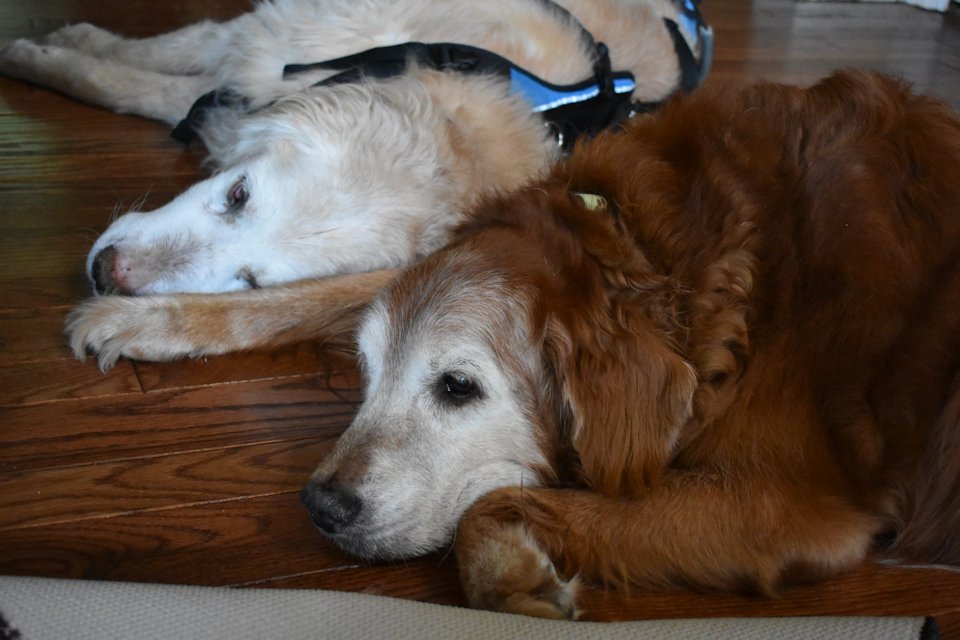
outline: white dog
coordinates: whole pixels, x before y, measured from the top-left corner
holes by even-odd
[[[409,42],[449,42],[482,47],[551,84],[566,86],[595,78],[598,53],[591,36],[609,46],[612,69],[630,71],[637,80],[633,98],[645,102],[660,100],[684,84],[682,48],[705,65],[709,54],[708,30],[690,19],[694,5],[666,0],[405,0],[273,0],[227,23],[201,22],[167,34],[131,41],[87,24],[72,25],[50,34],[42,44],[20,39],[0,50],[0,73],[32,81],[116,111],[177,123],[199,98],[236,97],[227,107],[192,113],[192,123],[209,150],[216,173],[152,213],[132,212],[117,219],[93,245],[86,267],[98,293],[137,295],[182,292],[228,292],[322,276],[401,266],[441,246],[463,211],[484,191],[512,189],[535,175],[557,156],[557,144],[530,105],[501,75],[451,73],[412,63],[392,78],[362,78],[356,83],[313,86],[341,70],[309,65],[383,46]],[[283,73],[290,63],[308,65],[302,73]]]

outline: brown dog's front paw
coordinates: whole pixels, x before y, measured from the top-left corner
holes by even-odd
[[[566,582],[558,581],[548,592],[537,595],[525,593],[515,593],[507,597],[502,603],[498,610],[506,612],[548,619],[569,620],[575,620],[579,614],[574,605],[575,597],[574,581]]]
[[[577,585],[576,579],[565,580],[559,576],[553,563],[519,524],[508,524],[476,537],[469,545],[458,544],[458,554],[462,584],[469,603],[476,608],[554,619],[575,619],[578,614],[575,606]]]

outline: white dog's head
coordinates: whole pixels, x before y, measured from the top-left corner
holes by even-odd
[[[145,213],[129,213],[116,220],[96,242],[88,257],[87,272],[99,292],[139,295],[172,292],[224,292],[343,272],[353,272],[408,264],[425,247],[432,249],[440,244],[457,215],[450,212],[437,147],[438,120],[423,84],[405,77],[392,82],[364,83],[313,89],[282,100],[265,110],[243,116],[220,113],[204,130],[204,138],[219,169],[214,176],[190,188],[160,209]]]

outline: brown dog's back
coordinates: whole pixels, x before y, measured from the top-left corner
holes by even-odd
[[[690,440],[678,459],[684,464],[740,458],[753,443],[731,438],[744,412],[763,412],[758,403],[779,401],[789,411],[792,393],[811,396],[814,421],[798,420],[798,430],[819,422],[823,432],[793,434],[798,459],[812,451],[833,452],[833,460],[780,460],[783,465],[807,465],[810,479],[847,486],[865,510],[892,517],[899,535],[891,553],[910,558],[960,563],[960,408],[956,379],[960,336],[960,123],[941,102],[913,95],[899,81],[872,74],[845,71],[806,90],[763,83],[739,91],[708,89],[630,127],[624,135],[605,137],[575,156],[560,176],[576,188],[599,190],[621,205],[619,215],[654,267],[690,286],[688,358],[716,379],[697,399],[700,418],[718,420]],[[770,392],[771,385],[783,388],[783,397]],[[807,447],[818,438],[823,446]]]

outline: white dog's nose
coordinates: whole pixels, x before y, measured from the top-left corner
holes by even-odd
[[[93,281],[95,289],[98,294],[116,293],[118,289],[115,276],[117,253],[116,248],[111,245],[98,252],[93,261],[90,275]]]
[[[110,245],[97,253],[91,265],[91,276],[97,293],[132,296],[137,294],[137,289],[145,284],[143,269],[138,267],[138,263],[132,259],[128,254],[123,252],[114,245]]]

